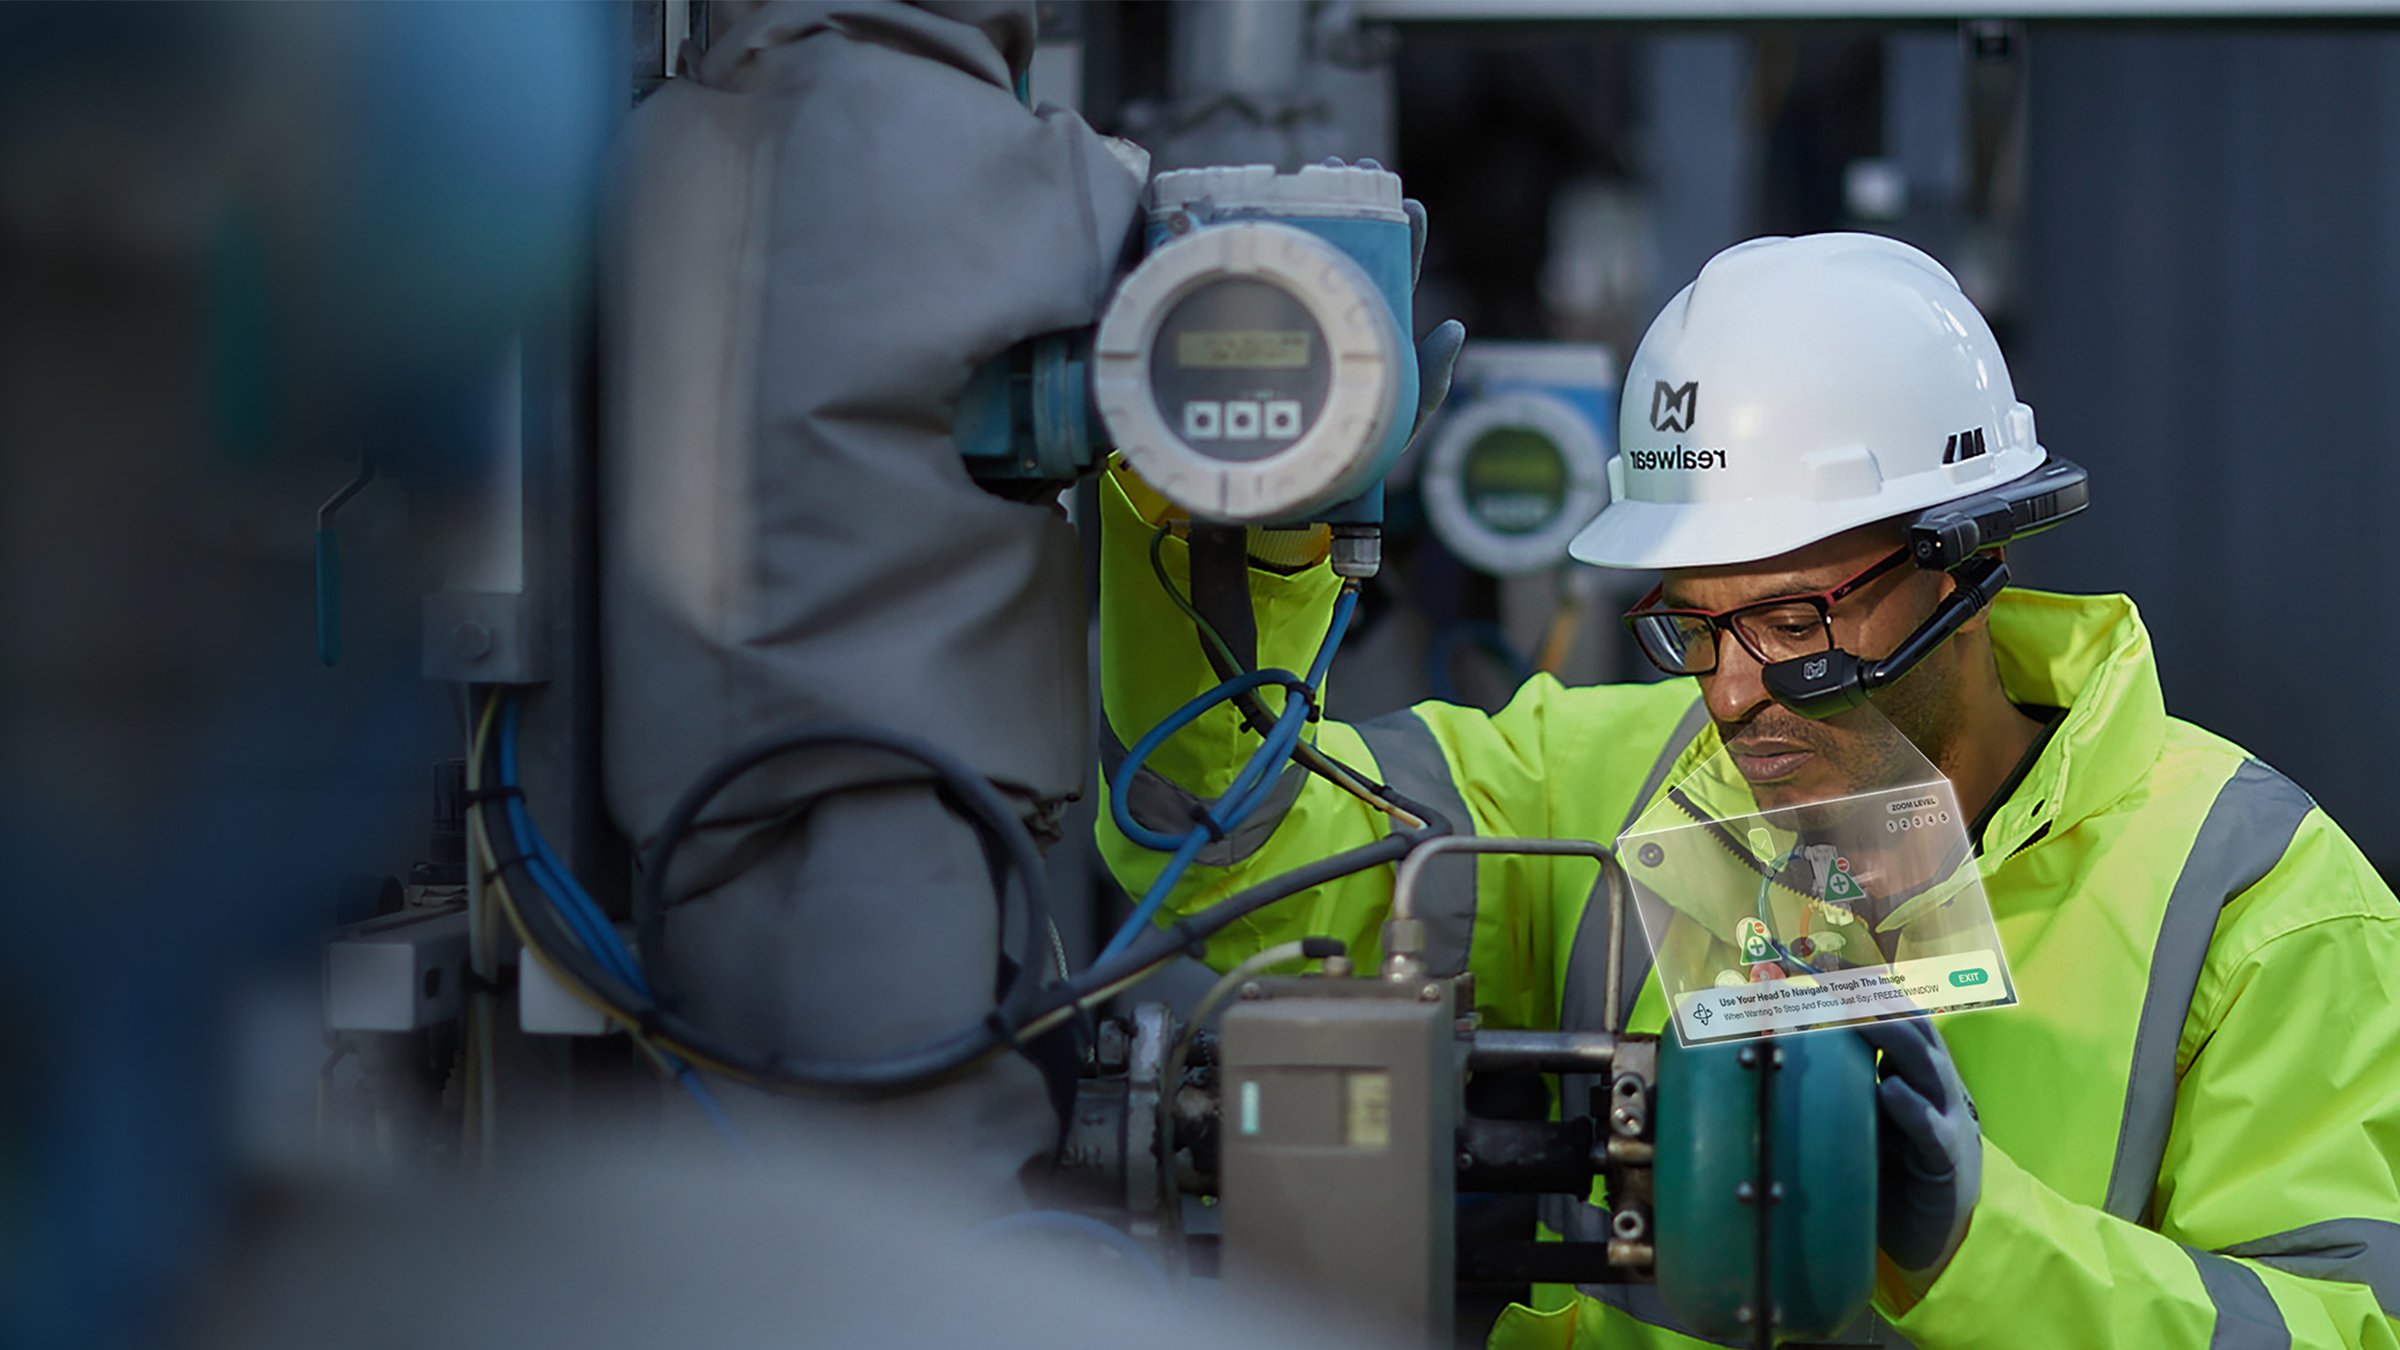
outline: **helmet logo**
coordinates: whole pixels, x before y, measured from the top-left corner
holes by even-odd
[[[1664,380],[1655,382],[1649,421],[1654,429],[1663,432],[1689,432],[1696,415],[1697,382],[1693,381],[1672,387]]]
[[[1947,438],[1945,450],[1941,462],[1946,465],[1958,463],[1987,455],[1987,445],[1984,430],[1978,427],[1953,434]]]

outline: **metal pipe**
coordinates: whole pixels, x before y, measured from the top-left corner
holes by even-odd
[[[371,484],[378,470],[372,460],[362,456],[358,472],[318,508],[315,527],[321,532],[331,529],[334,516],[350,501]]]
[[[666,78],[673,78],[677,72],[677,59],[691,29],[691,0],[665,0],[661,7],[663,60],[660,74]]]
[[[1398,920],[1413,919],[1414,894],[1425,867],[1436,857],[1453,852],[1535,856],[1580,856],[1603,860],[1613,856],[1605,846],[1587,840],[1448,835],[1432,838],[1412,849],[1398,865],[1391,916]]]
[[[1424,841],[1405,855],[1398,866],[1390,914],[1384,929],[1385,975],[1398,980],[1421,977],[1422,924],[1414,916],[1415,893],[1427,866],[1436,858],[1451,853],[1590,857],[1603,863],[1603,882],[1614,857],[1610,850],[1597,842],[1571,839],[1446,835]],[[1615,1008],[1618,957],[1622,938],[1622,897],[1613,886],[1609,888],[1612,911],[1611,947],[1607,995],[1610,1008]]]
[[[1612,1032],[1477,1031],[1469,1052],[1469,1068],[1484,1071],[1526,1071],[1560,1073],[1607,1073],[1615,1058],[1617,1039]]]
[[[1178,101],[1205,102],[1228,96],[1287,101],[1299,95],[1308,51],[1307,19],[1310,7],[1285,0],[1183,0],[1172,13],[1170,82]]]

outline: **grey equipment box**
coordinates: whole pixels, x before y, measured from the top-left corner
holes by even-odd
[[[1455,1267],[1455,1155],[1463,1076],[1452,981],[1309,978],[1261,980],[1223,1018],[1220,1043],[1223,1083],[1220,1173],[1224,1272],[1229,1289],[1283,1300],[1302,1299],[1380,1323],[1402,1344],[1449,1347],[1453,1317]]]

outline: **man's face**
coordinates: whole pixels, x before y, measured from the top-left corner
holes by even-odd
[[[1773,703],[1763,686],[1760,661],[1730,634],[1719,632],[1716,670],[1696,678],[1734,764],[1769,811],[1915,780],[1922,764],[1890,735],[1894,726],[1926,757],[1936,758],[1960,719],[1948,670],[1961,651],[1948,643],[1902,680],[1877,692],[1870,707],[1816,721]],[[1661,602],[1664,606],[1722,611],[1772,598],[1825,591],[1857,575],[1902,544],[1898,529],[1882,524],[1862,528],[1761,562],[1667,572]],[[1843,650],[1871,660],[1888,654],[1930,614],[1948,583],[1936,575],[1902,565],[1836,602],[1831,609],[1832,641]]]

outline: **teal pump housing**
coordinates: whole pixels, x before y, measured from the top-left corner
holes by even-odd
[[[1692,1334],[1732,1346],[1831,1340],[1865,1316],[1872,1293],[1878,1204],[1876,1070],[1873,1053],[1862,1039],[1842,1029],[1729,1044],[1686,1046],[1673,1034],[1661,1038],[1658,1074],[1655,1242],[1659,1294]]]

